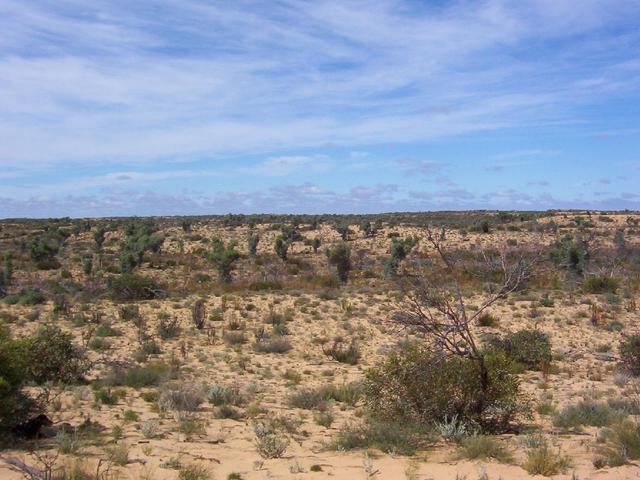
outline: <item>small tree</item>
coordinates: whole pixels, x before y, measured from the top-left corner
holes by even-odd
[[[314,237],[312,241],[312,247],[314,251],[316,254],[321,244],[321,240],[320,237]]]
[[[255,257],[257,253],[258,243],[259,245],[260,238],[259,234],[253,232],[249,232],[247,239],[248,250],[250,255]]]
[[[417,236],[410,236],[405,239],[401,239],[393,238],[391,248],[391,257],[386,260],[385,265],[385,276],[395,276],[399,267],[401,262],[407,257],[419,240]]]
[[[327,257],[330,264],[336,267],[337,273],[340,280],[344,283],[348,282],[349,273],[351,269],[351,261],[350,257],[351,253],[349,246],[344,242],[340,242],[327,250]]]
[[[95,241],[97,250],[100,251],[104,242],[106,233],[106,229],[102,226],[98,226],[95,231],[93,235],[94,241]]]
[[[236,241],[231,241],[226,246],[221,239],[216,237],[212,239],[212,249],[208,256],[209,261],[214,264],[218,272],[220,280],[225,283],[230,283],[232,279],[231,272],[234,267],[234,263],[240,258],[240,254],[236,250]]]
[[[289,242],[284,240],[282,236],[276,238],[274,247],[276,255],[284,261],[286,261],[287,257],[288,251],[290,244]]]
[[[360,225],[360,229],[362,230],[364,237],[369,237],[373,232],[373,228],[371,223],[372,222],[364,220]]]
[[[204,328],[206,317],[206,307],[205,303],[203,299],[198,299],[195,303],[192,310],[192,319],[194,324],[198,330],[202,330]]]
[[[334,227],[339,235],[340,235],[343,241],[347,241],[349,236],[350,231],[349,224],[347,223],[336,223]]]
[[[460,284],[460,279],[463,272],[459,265],[459,259],[448,253],[440,240],[427,227],[427,239],[441,260],[444,271],[442,274],[420,276],[409,283],[402,285],[406,301],[391,319],[401,325],[416,328],[426,336],[438,353],[435,358],[457,357],[477,363],[480,386],[480,393],[476,399],[475,409],[480,413],[487,408],[487,396],[492,387],[486,358],[487,352],[482,350],[470,327],[483,313],[489,307],[523,285],[532,275],[532,266],[537,256],[530,258],[522,252],[518,255],[508,250],[497,252],[492,256],[486,253],[483,256],[489,267],[501,279],[492,285],[485,299],[475,311],[468,311]]]

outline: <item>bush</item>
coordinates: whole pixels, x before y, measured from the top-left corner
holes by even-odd
[[[179,480],[207,480],[212,478],[210,473],[208,469],[201,465],[191,464],[193,465],[186,465],[181,467],[179,471],[178,476]]]
[[[599,452],[599,463],[613,467],[620,466],[627,463],[631,460],[636,460],[640,459],[640,424],[630,420],[625,420],[603,431],[600,438],[604,445]]]
[[[606,293],[610,293],[615,294],[619,286],[619,283],[617,279],[603,275],[591,275],[584,280],[582,287],[585,293],[599,294]]]
[[[337,436],[330,445],[333,450],[345,451],[357,449],[376,448],[386,453],[405,455],[412,455],[419,449],[431,444],[436,439],[432,431],[416,425],[385,421],[370,418],[362,424],[347,424],[340,429]]]
[[[111,386],[127,386],[133,388],[139,388],[159,385],[170,377],[171,371],[171,367],[164,363],[157,362],[143,366],[126,369],[114,369],[110,375],[106,378],[106,383]]]
[[[479,326],[486,327],[494,327],[498,325],[499,323],[498,319],[489,313],[485,313],[479,317],[477,321]]]
[[[517,363],[531,370],[538,370],[546,363],[552,361],[551,346],[549,336],[537,330],[520,330],[509,334],[501,344],[493,344],[504,350],[508,357]]]
[[[458,453],[459,457],[472,460],[481,460],[494,459],[500,462],[507,462],[512,459],[512,455],[499,440],[494,437],[481,435],[475,435],[462,439]]]
[[[208,255],[208,259],[217,269],[220,281],[226,283],[230,283],[232,279],[231,273],[234,267],[234,263],[240,258],[240,254],[235,250],[236,242],[232,241],[225,245],[221,239],[214,237],[212,240],[212,248]]]
[[[276,431],[273,426],[261,422],[254,425],[254,432],[256,436],[256,448],[261,457],[268,459],[280,458],[284,455],[289,444],[288,439],[280,433]]]
[[[180,413],[197,411],[204,400],[205,396],[201,388],[193,384],[175,383],[177,384],[167,385],[161,393],[158,402],[161,411],[172,411]]]
[[[352,365],[356,365],[360,358],[360,353],[357,345],[355,341],[352,341],[348,346],[344,346],[340,341],[335,341],[331,347],[323,349],[324,354],[341,363]]]
[[[146,300],[162,297],[164,292],[161,289],[151,277],[127,273],[111,277],[108,279],[108,288],[113,299],[117,301]]]
[[[553,422],[555,426],[563,428],[577,428],[584,425],[602,427],[622,420],[627,414],[602,403],[596,403],[592,401],[582,401],[577,404],[567,406],[554,416]]]
[[[530,449],[527,453],[527,458],[523,466],[526,471],[533,475],[537,475],[550,476],[562,473],[568,469],[571,465],[569,459],[563,456],[558,452],[553,451],[551,447],[544,441],[544,444],[538,447]]]
[[[351,264],[350,255],[351,255],[350,248],[345,242],[341,242],[327,250],[327,257],[330,265],[336,266],[338,277],[343,283],[347,282],[351,268]]]
[[[625,369],[634,375],[640,375],[640,334],[632,335],[625,338],[620,342],[619,349],[620,359]]]
[[[287,339],[280,337],[273,338],[259,341],[254,344],[254,351],[262,353],[277,353],[279,354],[289,352],[292,348],[290,343]]]
[[[373,415],[389,420],[412,422],[425,426],[431,426],[456,416],[459,422],[484,432],[502,432],[507,430],[517,414],[528,412],[526,405],[519,400],[519,380],[513,372],[513,363],[500,351],[488,353],[484,359],[489,375],[489,387],[483,392],[479,363],[471,360],[455,357],[439,359],[426,350],[414,345],[409,347],[404,354],[392,354],[381,367],[368,371],[364,386],[366,403]]]

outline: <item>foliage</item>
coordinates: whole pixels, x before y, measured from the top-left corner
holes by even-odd
[[[113,299],[119,301],[142,300],[148,300],[164,296],[163,292],[157,283],[151,277],[128,273],[117,275],[109,278],[108,283],[108,288]]]
[[[327,249],[327,257],[330,265],[335,266],[339,279],[344,283],[346,283],[348,279],[350,271],[352,267],[350,258],[351,254],[350,248],[345,242],[341,242]]]
[[[248,251],[251,256],[256,256],[257,252],[258,245],[260,240],[260,236],[256,233],[252,232],[249,232],[247,239],[247,241]]]
[[[558,265],[573,271],[579,274],[583,273],[589,258],[589,254],[586,243],[578,240],[574,240],[573,235],[567,234],[557,241],[555,247],[551,253],[551,259]]]
[[[280,236],[275,239],[274,249],[277,256],[284,261],[286,261],[289,247],[290,243],[283,238],[283,236]]]
[[[478,362],[460,357],[440,357],[423,348],[412,345],[403,353],[390,355],[383,365],[368,372],[365,387],[366,402],[372,414],[387,419],[417,423],[421,425],[430,426],[456,416],[459,422],[472,426],[483,432],[505,432],[519,413],[526,413],[527,407],[519,399],[519,380],[513,372],[513,363],[501,352],[495,351],[487,354],[485,360],[489,378],[488,389],[483,389]]]
[[[625,369],[634,375],[640,375],[640,334],[636,334],[624,338],[620,343],[619,348],[620,360]]]
[[[619,284],[618,280],[612,277],[603,275],[589,275],[584,281],[582,285],[583,291],[586,293],[600,294],[605,293],[610,293],[615,294],[618,288]]]
[[[494,343],[494,345],[504,350],[507,355],[513,360],[531,370],[537,370],[552,360],[551,347],[550,341],[548,335],[537,330],[529,330],[525,329],[511,333],[500,343]]]
[[[235,248],[237,244],[235,241],[231,241],[226,245],[220,238],[214,237],[211,242],[212,248],[208,255],[208,259],[217,269],[220,281],[224,283],[230,283],[232,279],[231,273],[234,267],[234,263],[240,258],[240,254]]]

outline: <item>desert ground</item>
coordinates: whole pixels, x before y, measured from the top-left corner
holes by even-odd
[[[13,340],[35,337],[44,324],[69,334],[83,362],[82,374],[72,381],[24,381],[19,391],[38,401],[37,413],[44,413],[51,422],[31,436],[14,427],[7,430],[0,454],[0,478],[245,479],[313,478],[448,479],[640,479],[640,428],[640,382],[621,357],[620,344],[640,331],[637,304],[640,281],[640,215],[632,212],[553,212],[529,213],[470,212],[349,217],[196,217],[188,218],[0,221],[0,254],[7,269],[0,318]],[[403,443],[402,428],[386,425],[382,440],[368,437],[360,427],[381,412],[371,411],[371,390],[364,387],[370,371],[411,344],[438,349],[426,331],[397,322],[395,314],[407,310],[403,280],[421,278],[429,268],[436,282],[448,275],[427,233],[431,230],[448,253],[464,262],[481,262],[487,252],[525,252],[532,261],[532,277],[496,300],[470,324],[471,335],[481,343],[523,330],[542,332],[550,344],[550,360],[513,371],[519,383],[518,399],[527,405],[512,420],[511,427],[491,433],[472,428],[456,433],[450,418],[438,418],[416,442]],[[498,276],[456,266],[461,294],[470,313],[497,292]],[[349,251],[348,279],[340,281],[326,251],[344,243]],[[211,242],[214,237],[236,252],[225,280]],[[150,280],[137,296],[111,279],[133,274]],[[570,238],[581,257],[569,264],[557,256],[564,238]],[[394,242],[416,238],[405,257],[399,254],[394,269],[388,269]],[[140,239],[133,226],[146,222],[152,241]],[[49,251],[32,245],[39,240],[56,243]],[[259,235],[256,252],[249,251],[249,235]],[[620,427],[626,422],[635,426],[624,440]],[[285,256],[276,253],[278,237],[288,248]],[[589,277],[612,279],[604,287]],[[132,244],[146,242],[139,257]],[[132,249],[134,260],[126,260],[127,249]]]

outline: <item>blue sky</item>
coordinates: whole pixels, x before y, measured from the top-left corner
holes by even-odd
[[[94,216],[281,212],[316,213],[459,209],[546,209],[551,208],[640,209],[640,2],[634,0],[403,1],[287,0],[268,2],[196,0],[58,0],[1,0],[0,13],[0,217]]]

